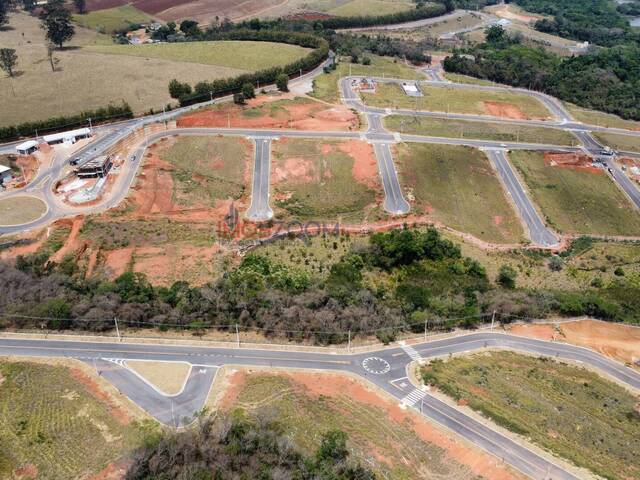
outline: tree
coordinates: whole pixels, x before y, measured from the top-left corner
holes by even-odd
[[[71,39],[75,33],[75,29],[71,22],[71,12],[65,8],[63,0],[49,0],[47,4],[43,7],[40,17],[42,24],[42,28],[46,30],[46,38],[61,49],[63,43]]]
[[[502,26],[498,25],[492,25],[485,30],[486,38],[487,42],[492,43],[498,43],[503,41],[506,37],[506,31]]]
[[[9,0],[0,0],[0,28],[1,30],[3,26],[8,23],[8,13],[10,5]]]
[[[254,98],[255,96],[255,89],[252,83],[247,82],[242,85],[242,93],[246,99]]]
[[[288,92],[288,77],[286,74],[282,73],[276,77],[276,85],[279,90],[283,92]]]
[[[15,75],[13,70],[17,63],[18,57],[14,49],[6,48],[0,48],[0,68],[6,72],[11,78]]]
[[[186,36],[191,37],[197,37],[201,33],[198,27],[198,22],[188,19],[181,22],[179,28]]]
[[[86,0],[74,0],[74,4],[77,12],[80,14],[85,14],[86,12]]]
[[[47,45],[47,54],[50,64],[53,73],[56,69],[56,65],[59,63],[59,59],[54,56],[54,53],[55,47],[53,44],[49,43]]]
[[[175,79],[173,79],[169,84],[169,93],[172,98],[179,99],[184,96],[192,93],[192,87],[187,83],[182,83]]]
[[[244,93],[235,93],[233,96],[233,100],[235,104],[241,105],[245,104],[245,96],[242,94]]]
[[[500,269],[499,273],[498,282],[499,284],[508,289],[514,289],[516,286],[516,282],[517,274],[516,270],[512,267],[507,265],[503,265]]]

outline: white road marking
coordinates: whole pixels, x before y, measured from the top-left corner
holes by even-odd
[[[417,389],[415,389],[403,398],[402,397],[400,404],[399,403],[400,408],[405,409],[408,407],[412,407],[426,396],[426,393]]]

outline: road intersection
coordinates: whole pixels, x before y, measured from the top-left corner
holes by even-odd
[[[471,417],[455,406],[440,399],[423,386],[414,384],[409,375],[409,366],[414,362],[422,363],[431,359],[487,349],[504,349],[544,356],[576,363],[591,368],[631,389],[640,390],[640,373],[590,350],[562,343],[544,341],[501,333],[482,332],[465,334],[409,345],[402,343],[392,347],[351,354],[314,353],[306,351],[262,350],[250,347],[242,348],[226,348],[143,343],[120,343],[0,338],[0,356],[59,357],[78,359],[97,369],[99,373],[122,393],[164,424],[175,426],[188,424],[205,403],[217,371],[221,366],[309,369],[316,371],[331,371],[351,374],[371,383],[396,399],[401,407],[414,410],[488,452],[529,477],[537,479],[576,479],[581,478],[560,460],[551,460],[549,456],[537,453],[521,441],[499,432],[488,424]],[[182,391],[172,396],[164,395],[127,367],[127,360],[185,362],[193,365]]]

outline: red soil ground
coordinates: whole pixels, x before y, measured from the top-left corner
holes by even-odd
[[[559,324],[558,330],[551,324],[525,325],[515,325],[507,328],[512,333],[545,340],[556,340],[590,348],[619,361],[626,363],[633,363],[640,360],[640,327],[586,319]]]
[[[481,476],[494,480],[503,480],[521,478],[501,465],[497,459],[487,454],[466,446],[456,439],[434,426],[425,419],[410,411],[401,409],[397,402],[388,400],[362,382],[353,379],[345,375],[322,373],[280,373],[269,372],[270,376],[274,374],[285,376],[290,379],[295,387],[300,389],[304,394],[316,398],[323,396],[332,398],[347,397],[352,401],[356,401],[362,404],[380,409],[393,421],[410,428],[425,442],[435,445],[443,449],[447,457],[469,467],[475,475]],[[244,371],[236,371],[229,380],[229,386],[218,404],[221,409],[229,409],[236,404],[238,397],[244,386],[248,374]],[[382,452],[378,452],[377,458],[386,462],[386,457]],[[254,376],[262,373],[249,373]]]
[[[234,128],[280,128],[306,130],[329,131],[335,130],[340,131],[359,129],[359,118],[354,112],[344,106],[329,106],[323,103],[307,98],[294,104],[281,106],[271,117],[266,107],[263,115],[247,117],[242,115],[242,111],[293,96],[287,96],[264,96],[250,101],[246,107],[228,104],[211,109],[205,109],[180,117],[177,122],[177,127],[226,127],[230,126]]]
[[[84,222],[84,217],[78,216],[71,221],[71,231],[62,247],[55,254],[50,257],[50,261],[57,263],[60,263],[67,254],[74,254],[86,247],[86,243],[77,239]],[[62,222],[68,224],[69,220]]]
[[[499,117],[515,119],[525,119],[527,118],[521,110],[516,106],[508,103],[494,102],[484,101],[483,103],[486,114]]]
[[[561,168],[567,168],[591,173],[600,174],[604,173],[603,169],[594,167],[592,165],[592,158],[584,154],[549,152],[545,152],[544,159],[546,165]]]
[[[70,371],[71,375],[77,380],[84,385],[88,392],[92,394],[92,396],[107,406],[109,412],[117,421],[123,425],[128,425],[132,420],[127,412],[113,401],[109,394],[102,390],[98,383],[81,370],[73,367]]]

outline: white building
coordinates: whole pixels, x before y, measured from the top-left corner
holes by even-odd
[[[43,136],[44,141],[51,145],[63,143],[67,145],[71,145],[75,143],[80,139],[86,138],[90,137],[91,133],[89,127],[80,129]]]
[[[30,140],[22,143],[16,146],[16,152],[20,155],[29,155],[34,152],[38,149],[38,144],[36,141]]]
[[[12,175],[11,170],[10,168],[3,165],[0,165],[0,186],[4,183],[12,180]]]
[[[407,96],[422,96],[422,93],[419,88],[417,84],[418,83],[404,83],[404,81],[401,86],[404,92]]]

